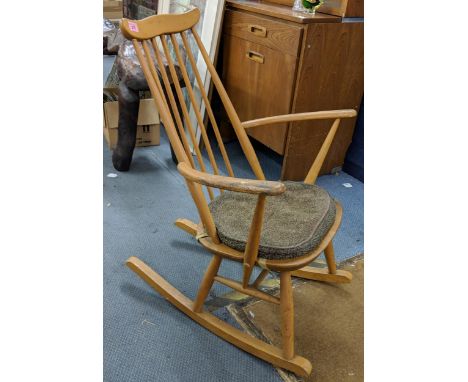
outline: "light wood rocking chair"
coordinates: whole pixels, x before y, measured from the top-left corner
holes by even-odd
[[[277,208],[283,208],[288,201],[285,197],[290,183],[266,180],[256,154],[245,130],[260,125],[272,125],[283,122],[322,119],[334,120],[321,148],[303,183],[294,182],[309,190],[319,188],[313,185],[340,123],[340,119],[354,117],[356,110],[340,110],[313,112],[276,116],[241,122],[203,45],[194,27],[200,18],[200,12],[196,8],[183,14],[157,15],[138,21],[123,19],[121,25],[123,35],[132,41],[171,144],[177,157],[179,171],[185,179],[200,216],[200,224],[184,219],[178,219],[174,224],[191,235],[212,254],[212,259],[201,282],[195,302],[190,300],[171,285],[144,262],[133,256],[127,260],[127,265],[163,296],[183,312],[204,327],[230,343],[270,363],[303,376],[311,374],[312,366],[309,360],[294,354],[294,316],[292,283],[291,276],[336,283],[350,282],[352,277],[349,272],[336,269],[332,241],[341,221],[342,209],[332,198],[329,207],[333,207],[332,221],[320,235],[316,237],[313,248],[297,253],[287,251],[287,256],[275,256],[268,252],[272,249],[262,245],[262,226],[272,219],[264,219],[264,213],[271,201],[283,200]],[[203,305],[215,280],[245,294],[280,305],[283,343],[281,349],[250,336],[236,329],[204,310]],[[189,37],[193,38],[206,65],[248,162],[257,179],[240,179],[235,177],[190,46]],[[236,195],[249,196],[252,219],[244,228],[245,242],[235,245],[227,245],[229,232],[221,232],[214,216],[213,205],[222,206],[223,201],[235,200]],[[181,51],[190,64],[210,121],[229,177],[221,175],[208,136]],[[193,123],[174,69],[177,63],[181,71],[213,173],[208,172],[196,139]],[[223,277],[217,273],[223,258],[240,262],[243,266],[243,277],[240,282]],[[276,297],[259,289],[261,283],[271,270],[280,273],[280,296]],[[314,268],[307,265],[319,256],[324,250],[328,268]],[[252,270],[256,265],[262,269],[257,278],[251,283]],[[168,61],[168,71],[157,69],[164,67],[160,48]],[[294,221],[296,227],[304,227],[304,222]],[[202,189],[202,185],[206,187],[210,205]],[[220,196],[215,196],[213,189],[219,189]],[[293,224],[285,221],[281,223],[285,226]],[[198,170],[193,156],[198,160]],[[193,153],[188,138],[192,141]],[[171,50],[177,60],[172,59]]]

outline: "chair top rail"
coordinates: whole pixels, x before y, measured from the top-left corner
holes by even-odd
[[[140,41],[150,39],[165,34],[179,33],[188,29],[196,25],[200,17],[200,12],[198,8],[195,8],[187,12],[179,14],[163,14],[150,16],[141,20],[131,20],[124,18],[122,19],[121,26],[122,34],[129,40],[135,39]]]

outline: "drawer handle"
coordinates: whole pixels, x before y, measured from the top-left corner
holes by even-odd
[[[264,62],[264,56],[261,54],[257,52],[251,51],[249,51],[246,55],[247,58],[258,63],[263,64]]]
[[[264,27],[256,25],[249,25],[248,27],[250,32],[257,36],[264,37],[266,37],[267,33],[267,29]]]

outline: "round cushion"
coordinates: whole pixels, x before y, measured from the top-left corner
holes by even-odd
[[[288,259],[307,254],[318,246],[335,221],[336,209],[335,202],[327,191],[317,186],[297,182],[285,181],[286,191],[278,196],[267,196],[265,204],[265,211],[259,247],[259,257],[270,259]],[[221,242],[230,247],[244,252],[258,196],[250,194],[226,191],[210,203],[210,208]]]

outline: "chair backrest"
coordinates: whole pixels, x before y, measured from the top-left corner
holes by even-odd
[[[125,37],[132,40],[137,55],[171,143],[179,162],[186,162],[193,168],[203,172],[209,172],[209,168],[205,162],[197,141],[197,125],[208,157],[212,173],[216,175],[220,174],[213,149],[206,130],[201,110],[203,105],[210,121],[228,176],[235,176],[212,109],[197,65],[197,61],[191,47],[198,49],[209,73],[236,134],[243,151],[257,179],[264,181],[265,177],[255,152],[249,139],[202,42],[195,28],[200,16],[200,11],[195,8],[183,14],[168,14],[156,15],[137,21],[122,19],[121,28]],[[168,70],[157,70],[164,67],[161,50],[167,60]],[[207,187],[210,200],[214,197],[212,189]],[[184,80],[182,86],[179,82],[180,74]],[[196,97],[195,90],[200,92],[201,97]],[[183,84],[188,96],[184,96]],[[192,84],[188,70],[192,73]],[[180,69],[178,74],[176,66]]]
[[[200,11],[196,8],[183,14],[161,14],[137,21],[122,19],[121,26],[123,35],[132,41],[138,58],[170,141],[179,163],[184,163],[199,171],[207,173],[210,167],[214,175],[221,175],[204,123],[201,108],[203,103],[213,130],[228,176],[235,176],[206,92],[203,80],[197,67],[197,62],[191,48],[195,47],[205,64],[242,148],[244,154],[257,180],[265,181],[265,177],[255,152],[245,130],[247,126],[251,127],[262,121],[258,120],[242,124],[195,28],[200,18]],[[243,286],[247,285],[253,265],[256,259],[260,236],[265,198],[265,193],[258,196],[257,203],[244,256],[244,269]],[[213,218],[209,209],[207,199],[201,185],[185,177],[187,185],[196,205],[203,226],[213,243],[220,244]],[[316,118],[335,118],[333,125],[306,179],[307,183],[313,183],[323,162],[339,123],[341,117],[351,117],[355,110],[345,110],[338,112],[317,112]],[[205,162],[197,141],[195,126],[197,125],[209,160],[209,166]],[[289,116],[274,117],[276,122],[294,120]],[[186,97],[179,81],[181,73],[188,97]],[[214,191],[206,185],[209,198],[214,199]],[[167,62],[168,70],[165,69],[161,50]],[[194,88],[201,93],[198,102]],[[194,76],[191,81],[188,68]],[[196,158],[192,156],[192,147]]]

